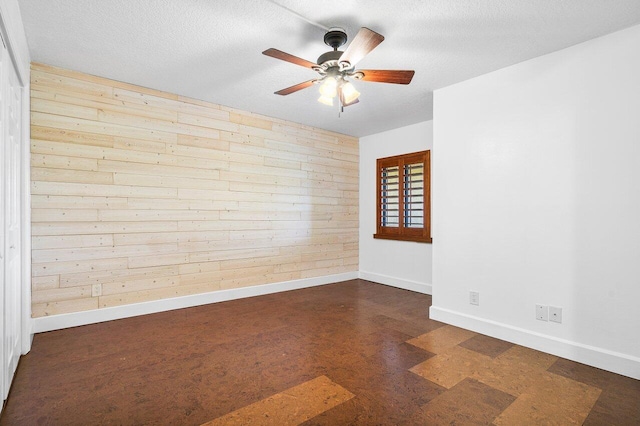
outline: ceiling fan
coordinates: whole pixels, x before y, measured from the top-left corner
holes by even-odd
[[[364,69],[356,70],[355,65],[384,40],[383,36],[363,26],[344,52],[337,49],[347,42],[347,33],[342,28],[331,28],[324,36],[324,43],[334,49],[321,55],[315,63],[306,60],[273,48],[267,49],[262,54],[311,69],[317,72],[320,77],[274,92],[279,95],[287,95],[320,83],[320,97],[318,101],[329,106],[333,105],[334,98],[338,97],[338,105],[341,109],[359,102],[358,98],[360,94],[351,83],[349,79],[386,83],[403,84],[409,84],[414,76],[415,70],[370,70]]]

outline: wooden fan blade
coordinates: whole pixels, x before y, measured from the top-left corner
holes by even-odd
[[[348,62],[351,66],[355,66],[359,61],[376,47],[384,40],[383,36],[365,27],[362,27],[344,52],[340,58],[339,62]]]
[[[305,82],[304,82],[281,90],[276,92],[274,92],[274,94],[283,95],[288,95],[290,94],[306,88],[312,85],[313,85],[316,80],[310,80]]]
[[[317,67],[317,64],[311,62],[279,50],[278,49],[270,48],[261,53],[265,54],[264,55],[268,56],[285,61],[308,68]]]
[[[409,84],[411,81],[416,71],[410,70],[357,70],[365,75],[360,80],[366,81],[387,83],[402,84]]]

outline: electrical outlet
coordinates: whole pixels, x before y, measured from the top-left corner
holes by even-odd
[[[473,305],[479,305],[479,292],[470,291],[469,294],[469,303]]]
[[[562,323],[562,308],[559,307],[549,306],[549,321],[550,321],[558,323]]]
[[[95,284],[93,285],[92,286],[92,297],[97,297],[102,295],[102,289],[101,284]]]
[[[548,306],[536,304],[536,319],[539,320],[544,321],[548,321],[549,319],[549,310]]]

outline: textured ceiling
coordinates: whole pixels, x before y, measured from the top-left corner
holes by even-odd
[[[433,90],[640,23],[640,0],[397,0],[328,0],[324,1],[272,0],[19,0],[32,60],[208,101],[240,109],[356,136],[363,136],[431,119]],[[324,27],[342,26],[352,40],[360,27],[366,26],[385,36],[385,41],[358,64],[359,69],[413,69],[417,72],[410,86],[364,82],[354,83],[362,94],[359,104],[350,107],[339,117],[336,109],[317,103],[317,86],[286,96],[276,96],[273,92],[316,77],[314,71],[262,55],[263,50],[273,47],[314,62],[321,54],[330,49],[323,43]]]

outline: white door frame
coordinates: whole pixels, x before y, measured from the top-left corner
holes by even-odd
[[[1,0],[0,5],[0,33],[5,44],[10,58],[22,88],[22,129],[20,153],[21,173],[20,179],[21,241],[21,337],[21,353],[25,354],[30,351],[33,335],[32,331],[31,306],[31,234],[30,147],[30,58],[27,41],[17,0]]]
[[[2,53],[0,57],[1,74],[0,79],[2,101],[0,108],[2,115],[1,121],[2,159],[4,170],[1,179],[4,191],[4,218],[2,226],[4,235],[3,260],[4,275],[3,280],[3,300],[1,305],[3,310],[2,345],[2,400],[6,397],[22,351],[22,291],[24,270],[22,266],[24,233],[22,229],[22,172],[23,140],[21,135],[25,118],[21,106],[24,90],[18,78],[16,69],[9,55],[3,38]]]
[[[0,395],[4,401],[5,387],[5,379],[6,371],[5,366],[4,331],[5,327],[4,312],[5,301],[4,296],[6,255],[5,250],[6,244],[5,240],[6,236],[5,226],[6,218],[6,206],[5,179],[6,173],[5,169],[7,161],[5,160],[6,152],[5,142],[3,139],[0,148],[0,280],[2,283],[2,288],[0,288],[0,338],[3,340],[0,343],[0,366],[1,370],[0,379]],[[0,47],[0,84],[0,106],[3,106],[5,93],[3,80],[6,67],[3,62],[5,54],[4,41],[0,40],[2,44]],[[0,108],[0,138],[4,138],[5,128],[5,115]]]

